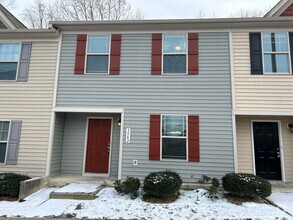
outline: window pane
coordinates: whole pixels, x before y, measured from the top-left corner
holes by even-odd
[[[287,33],[283,32],[271,33],[265,32],[267,33],[263,33],[263,48],[264,52],[288,52],[288,38]]]
[[[162,120],[162,135],[165,136],[186,136],[186,117],[184,116],[177,116],[167,115],[163,115]]]
[[[5,161],[6,147],[6,143],[0,143],[0,163],[4,163]]]
[[[88,55],[87,57],[87,61],[86,72],[89,73],[108,73],[108,55]]]
[[[162,141],[162,158],[167,159],[186,159],[186,139],[172,138],[163,138]]]
[[[289,73],[289,59],[288,54],[265,54],[264,57],[265,72],[272,73],[279,73],[277,72],[284,73]]]
[[[164,61],[163,72],[166,73],[186,73],[186,55],[164,55]]]
[[[166,34],[164,36],[164,53],[186,53],[186,35],[184,34],[178,34],[174,35]]]
[[[8,133],[9,132],[4,131],[1,133],[0,140],[1,141],[7,141]]]
[[[107,35],[92,35],[88,37],[88,53],[109,53],[109,43],[110,37]]]
[[[9,129],[9,122],[2,122],[3,126],[3,130],[6,131],[10,130]]]
[[[0,43],[0,60],[5,61],[18,61],[19,57],[20,48],[20,44],[16,43]]]
[[[9,122],[2,122],[4,121],[0,122],[0,141],[7,141],[9,126]]]
[[[0,62],[0,80],[14,80],[16,79],[17,63]]]

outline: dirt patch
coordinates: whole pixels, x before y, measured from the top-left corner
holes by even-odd
[[[4,196],[0,196],[0,201],[16,201],[19,199],[16,197],[12,197]]]
[[[175,202],[178,198],[179,198],[180,194],[175,195],[170,197],[163,198],[153,197],[149,195],[144,195],[143,197],[143,201],[151,203],[160,204],[167,204]]]
[[[244,197],[240,197],[229,194],[226,194],[224,195],[227,200],[231,203],[238,205],[242,205],[244,203],[248,202],[252,202],[262,204],[268,204],[268,203],[265,199],[259,198]]]

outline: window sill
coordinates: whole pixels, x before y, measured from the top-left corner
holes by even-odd
[[[188,159],[165,159],[161,158],[160,161],[167,162],[188,162]]]

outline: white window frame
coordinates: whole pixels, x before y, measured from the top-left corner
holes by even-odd
[[[186,33],[163,33],[162,36],[162,54],[161,69],[162,75],[187,75],[188,73],[188,34]],[[186,52],[184,53],[164,53],[164,36],[167,35],[185,35],[186,39]],[[167,55],[185,55],[186,63],[185,69],[185,73],[164,73],[164,56]]]
[[[111,47],[111,41],[112,35],[110,34],[88,34],[87,37],[86,46],[86,50],[85,63],[84,74],[95,75],[99,75],[108,74],[109,76],[110,63]],[[108,55],[108,65],[107,72],[102,72],[88,73],[87,70],[87,59],[88,55]],[[109,52],[107,53],[88,53],[89,36],[108,36],[109,38]]]
[[[10,82],[17,81],[19,69],[20,58],[21,56],[22,47],[22,43],[20,42],[0,42],[0,44],[19,44],[19,50],[18,59],[16,60],[1,60],[0,58],[0,63],[15,63],[16,61],[17,65],[15,79],[13,80],[6,80],[8,79],[2,80],[0,78],[0,82],[7,82],[5,81]]]
[[[290,75],[292,73],[291,58],[290,45],[289,38],[289,34],[288,32],[276,31],[273,31],[269,32],[261,32],[261,38],[262,56],[263,74],[270,75]],[[263,34],[266,33],[286,33],[287,37],[287,40],[288,52],[265,52],[264,49],[264,45]],[[288,54],[288,66],[289,72],[266,72],[265,69],[265,54]]]
[[[163,161],[171,161],[184,162],[188,162],[188,127],[188,117],[187,115],[179,114],[161,114],[160,117],[160,160]],[[186,139],[186,159],[175,159],[163,158],[163,151],[162,140],[163,138],[167,138],[182,139]],[[186,135],[185,137],[181,136],[163,136],[162,132],[163,122],[163,116],[176,116],[185,117],[186,125]]]
[[[8,131],[7,140],[5,141],[1,141],[0,139],[0,143],[6,143],[6,148],[4,162],[2,163],[0,163],[0,165],[5,165],[6,163],[8,149],[9,141],[11,126],[11,121],[9,120],[0,120],[0,122],[8,122],[9,124]]]

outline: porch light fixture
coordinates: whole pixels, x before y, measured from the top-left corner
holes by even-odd
[[[120,127],[121,127],[121,118],[118,118],[117,122],[117,126]]]
[[[293,124],[292,123],[288,123],[290,124],[287,124],[287,126],[291,133],[292,131],[293,133]]]

